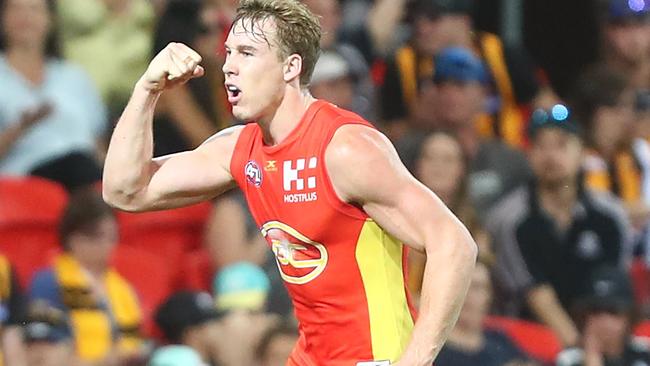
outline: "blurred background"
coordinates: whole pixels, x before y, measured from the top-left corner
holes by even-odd
[[[303,0],[322,19],[322,51],[310,87],[313,95],[364,116],[392,140],[405,164],[417,178],[437,194],[470,229],[481,250],[463,313],[435,365],[529,366],[533,365],[650,366],[650,0]],[[249,214],[242,194],[236,190],[216,200],[181,209],[133,215],[112,210],[100,199],[102,165],[110,132],[150,59],[170,42],[183,42],[202,54],[206,75],[162,95],[155,115],[154,134],[156,156],[192,149],[220,129],[242,122],[232,118],[222,82],[223,44],[238,5],[236,0],[0,0],[0,366],[233,365],[283,366],[298,337],[297,326],[274,257]],[[411,251],[407,284],[417,306],[426,258]]]

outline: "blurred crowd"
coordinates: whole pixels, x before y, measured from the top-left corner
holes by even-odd
[[[515,1],[429,0],[302,0],[322,20],[322,52],[309,87],[313,95],[360,114],[389,136],[411,173],[438,195],[469,229],[479,245],[479,258],[461,316],[436,362],[437,366],[483,365],[634,366],[650,365],[650,186],[650,0]],[[231,365],[283,366],[298,338],[298,327],[274,257],[249,214],[241,193],[233,192],[193,210],[137,216],[114,212],[98,194],[108,137],[135,84],[152,57],[170,42],[183,42],[201,54],[206,75],[161,95],[154,123],[155,156],[193,149],[222,128],[243,122],[232,118],[222,82],[223,43],[237,6],[237,0],[0,0],[0,366]],[[508,2],[522,4],[520,37],[501,38],[500,20]],[[426,258],[411,251],[407,284],[417,307]]]

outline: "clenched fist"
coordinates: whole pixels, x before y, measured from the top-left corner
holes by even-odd
[[[203,76],[204,72],[204,68],[199,65],[202,60],[201,56],[189,47],[181,43],[170,43],[161,51],[156,55],[149,65],[146,71],[139,81],[140,85],[149,91],[158,92],[174,87],[176,85],[182,84],[193,78]]]

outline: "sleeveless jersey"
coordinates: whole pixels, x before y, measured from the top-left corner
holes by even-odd
[[[325,150],[337,129],[346,124],[371,125],[360,117],[321,100],[312,103],[299,123],[284,141],[275,146],[265,146],[261,131],[256,123],[249,124],[242,131],[235,148],[231,163],[231,173],[244,193],[251,212],[268,244],[275,255],[278,268],[291,297],[299,323],[300,337],[287,365],[303,366],[340,365],[379,366],[388,365],[400,357],[409,340],[414,323],[414,313],[405,284],[406,248],[381,228],[361,209],[339,199],[330,181],[325,163]]]

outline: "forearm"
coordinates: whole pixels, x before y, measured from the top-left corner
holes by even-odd
[[[387,53],[392,43],[396,27],[402,19],[406,2],[405,0],[377,0],[369,13],[367,25],[373,41],[374,48],[382,54]]]
[[[147,186],[153,172],[153,134],[152,127],[154,110],[160,93],[152,93],[136,84],[132,97],[118,122],[111,138],[104,167],[103,184],[104,195],[109,203],[117,205],[123,204],[132,199]]]
[[[575,346],[578,342],[579,334],[572,320],[560,304],[555,294],[554,290],[547,285],[543,285],[538,288],[532,290],[528,296],[528,300],[531,310],[540,321],[552,329],[560,339],[564,346]]]
[[[475,263],[477,250],[476,245],[465,228],[458,224],[448,230],[452,233],[436,238],[436,243],[427,246],[427,256],[421,293],[419,315],[413,332],[411,341],[404,355],[400,361],[400,365],[430,365],[440,351],[456,322],[467,292]]]

